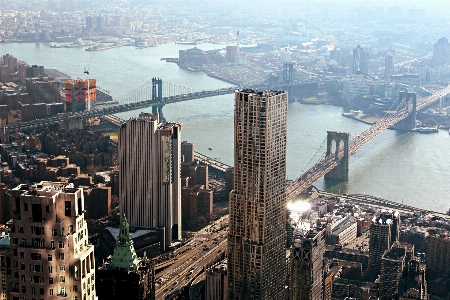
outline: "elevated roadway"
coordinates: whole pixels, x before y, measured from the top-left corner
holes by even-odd
[[[156,299],[171,299],[181,292],[181,290],[188,286],[204,271],[204,267],[214,264],[222,259],[226,250],[227,244],[227,234],[228,216],[225,216],[197,233],[193,239],[181,248],[177,249],[175,253],[181,253],[166,262],[162,262],[155,265],[156,291]],[[162,267],[166,267],[162,271],[158,272]]]

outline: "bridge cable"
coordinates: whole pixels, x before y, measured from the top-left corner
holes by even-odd
[[[313,160],[317,154],[322,148],[322,147],[325,143],[327,139],[327,137],[325,137],[325,138],[320,145],[317,150],[314,154],[312,158],[310,160],[302,170],[301,172],[303,173],[305,170],[305,168],[307,168]]]

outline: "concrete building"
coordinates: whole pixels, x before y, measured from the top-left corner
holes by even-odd
[[[206,279],[205,288],[206,300],[225,300],[229,298],[227,298],[228,292],[228,287],[227,282],[228,278],[227,273],[227,267],[226,262],[221,262],[207,269],[206,270]]]
[[[182,141],[184,142],[181,142],[181,151],[183,160],[181,161],[184,163],[190,163],[194,161],[194,144],[186,141]]]
[[[393,75],[391,76],[391,80],[392,82],[405,84],[411,87],[416,87],[420,88],[421,84],[421,79],[419,74],[401,74],[397,75]]]
[[[126,216],[122,215],[119,231],[119,235],[116,241],[116,247],[110,263],[106,264],[97,270],[96,276],[98,300],[113,300],[132,299],[135,300],[155,300],[155,291],[154,270],[152,262],[146,257],[138,258],[134,246]]]
[[[393,245],[391,249],[385,251],[381,259],[380,284],[380,292],[379,290],[380,299],[393,299],[397,295],[399,282],[402,276],[406,260],[406,252],[404,247],[400,247],[397,245]]]
[[[257,92],[246,89],[235,92],[234,133],[234,168],[235,172],[234,181],[234,189],[230,194],[228,248],[228,286],[229,292],[228,299],[282,299],[286,298],[285,283],[285,252],[286,196],[285,191],[286,169],[286,127],[288,96],[286,92],[275,91]]]
[[[201,185],[197,185],[193,187],[182,187],[182,213],[183,211],[182,220],[183,224],[188,228],[199,226],[201,221],[199,218],[202,217],[204,222],[209,222],[211,221],[213,206],[213,190],[205,190],[205,186]]]
[[[427,284],[425,273],[426,267],[422,264],[421,264],[419,259],[414,258],[409,261],[407,261],[405,267],[404,272],[402,278],[399,283],[398,296],[399,294],[399,300],[418,299],[424,300],[428,299]]]
[[[385,79],[389,79],[394,73],[394,69],[393,56],[390,54],[388,54],[385,58],[385,66],[384,77]]]
[[[77,189],[63,183],[42,182],[32,186],[20,185],[8,192],[14,197],[11,204],[13,213],[13,221],[10,235],[11,268],[11,273],[6,279],[12,285],[9,294],[9,299],[31,299],[35,298],[56,299],[64,298],[76,300],[96,300],[95,279],[94,246],[88,244],[87,224],[84,218],[84,199],[82,189]]]
[[[432,61],[432,65],[435,66],[442,65],[448,63],[450,63],[450,45],[447,38],[444,37],[439,39],[437,43],[434,44],[434,48]]]
[[[372,220],[370,231],[369,250],[370,248],[369,261],[370,270],[369,271],[371,279],[375,279],[380,274],[381,266],[381,259],[387,249],[388,251],[393,243],[399,240],[400,222],[400,216],[398,212],[389,211],[385,210],[381,210],[376,213]]]
[[[440,276],[444,274],[449,274],[450,266],[450,232],[437,228],[435,229],[428,230],[428,236],[426,239],[426,260],[427,272],[429,276],[435,277]]]
[[[180,138],[181,124],[164,122],[160,121],[158,114],[141,113],[138,118],[133,118],[124,123],[119,130],[119,139],[118,143],[119,153],[119,197],[121,214],[127,214],[130,226],[144,228],[165,227],[166,241],[168,247],[175,240],[181,240],[181,183],[180,179],[181,149],[181,142]]]
[[[371,89],[374,85],[374,82],[370,79],[366,78],[363,74],[359,73],[351,77],[347,77],[342,79],[343,86],[343,90],[342,97],[345,102],[352,105],[356,98],[370,95]]]
[[[324,264],[323,266],[325,247],[325,228],[316,230],[303,231],[296,229],[294,232],[294,237],[293,246],[291,249],[291,267],[290,290],[289,292],[291,300],[318,300],[323,299],[323,282]]]
[[[362,74],[367,75],[368,73],[370,56],[368,52],[364,51],[362,47],[359,44],[357,47],[353,49],[353,74],[361,73]]]
[[[357,236],[357,223],[355,222],[350,222],[338,227],[337,227],[330,233],[329,242],[330,245],[341,244],[345,245],[355,240]]]

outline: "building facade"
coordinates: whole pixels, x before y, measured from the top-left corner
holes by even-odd
[[[291,260],[290,297],[291,300],[318,300],[323,299],[323,276],[324,270],[323,266],[325,247],[325,229],[321,229],[319,230],[312,230],[304,232],[294,232],[294,237],[293,246],[291,249]]]
[[[219,263],[207,269],[206,270],[206,279],[205,288],[206,300],[226,300],[228,295],[227,274],[227,265],[223,262],[219,262]]]
[[[181,153],[181,142],[180,138],[181,124],[161,122],[158,114],[143,114],[136,118],[131,119],[124,123],[119,130],[119,194],[121,214],[125,214],[128,218],[129,224],[133,227],[148,228],[165,227],[166,237],[166,244],[170,245],[172,241],[181,239],[181,186],[180,175]]]
[[[126,216],[122,215],[119,231],[119,235],[116,240],[116,247],[110,263],[106,264],[97,270],[96,276],[98,300],[120,300],[124,299],[143,300],[155,300],[155,291],[154,270],[152,261],[145,256],[142,258],[138,258],[134,246]]]
[[[256,92],[252,90],[239,90],[235,94],[234,133],[234,189],[230,194],[230,214],[228,241],[228,279],[229,299],[283,299],[285,295],[285,248],[286,198],[285,191],[286,169],[286,130],[288,95],[284,92],[276,91]]]
[[[63,297],[73,300],[96,300],[94,246],[88,244],[88,237],[87,224],[84,217],[84,198],[82,189],[77,189],[63,183],[42,182],[33,186],[21,185],[9,191],[13,198],[9,198],[12,202],[13,220],[10,236],[11,274],[7,276],[7,280],[11,287],[8,299],[16,300],[29,299],[59,299]]]
[[[450,45],[447,38],[444,37],[439,39],[437,43],[434,44],[434,48],[432,62],[433,66],[437,66],[445,64],[450,62]]]
[[[375,279],[380,274],[381,266],[381,259],[385,251],[390,249],[393,243],[399,240],[400,222],[400,214],[396,211],[381,210],[374,215],[370,229],[369,251],[369,264],[370,268],[369,273],[370,279]]]

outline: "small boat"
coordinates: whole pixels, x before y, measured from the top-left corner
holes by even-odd
[[[415,129],[417,130],[416,131],[420,133],[435,133],[440,132],[438,131],[440,130],[435,127],[419,127]]]
[[[212,150],[212,148],[208,148],[208,150]]]

